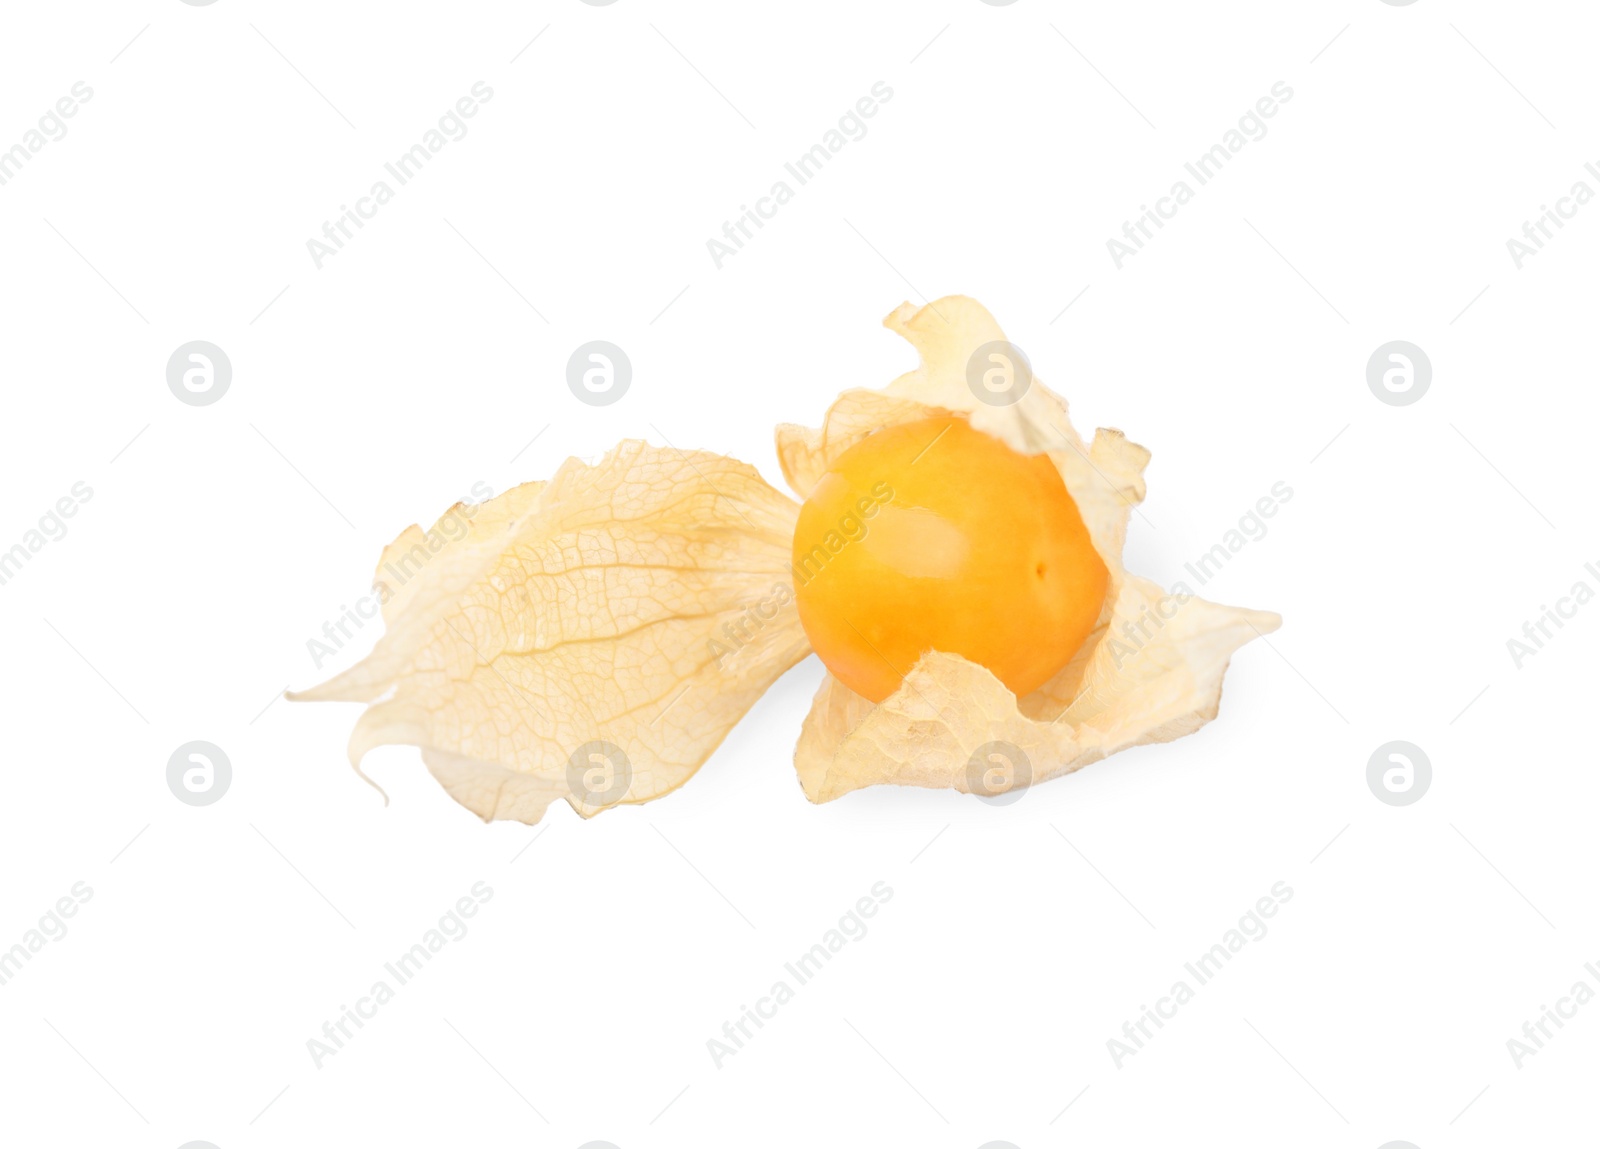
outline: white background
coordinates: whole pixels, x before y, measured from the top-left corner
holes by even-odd
[[[94,897],[0,992],[0,1139],[12,1145],[425,1146],[1064,1145],[1573,1146],[1592,1131],[1600,1004],[1587,1006],[1518,1070],[1505,1044],[1598,960],[1592,653],[1600,606],[1589,605],[1519,670],[1505,643],[1600,561],[1591,505],[1598,206],[1589,206],[1519,271],[1505,243],[1600,160],[1594,14],[1587,5],[1468,2],[1167,5],[646,3],[349,4],[133,1],[7,5],[0,33],[0,148],[16,143],[79,80],[94,96],[0,193],[1,550],[82,481],[94,496],[0,593],[8,760],[0,826],[0,949],[14,944],[79,880]],[[1283,613],[1284,629],[1236,655],[1218,721],[1190,739],[1127,753],[996,807],[956,794],[882,788],[812,807],[794,780],[791,749],[822,668],[812,658],[780,682],[680,792],[584,823],[561,805],[538,827],[482,824],[447,798],[407,748],[368,759],[393,801],[386,809],[343,758],[356,708],[279,700],[357,659],[377,624],[319,671],[306,642],[365,590],[380,547],[483,482],[498,492],[634,436],[738,455],[779,485],[772,425],[816,422],[840,389],[886,384],[913,358],[878,322],[893,306],[957,291],[984,301],[1086,430],[1113,424],[1155,452],[1127,566],[1169,584],[1280,480],[1294,497],[1201,594]],[[495,95],[450,145],[321,271],[305,244],[480,79]],[[870,927],[720,1070],[705,1045],[879,880],[895,891]],[[1105,244],[1280,80],[1293,100],[1141,253],[1118,271]],[[479,880],[495,893],[458,939],[319,1070],[305,1045]],[[1295,891],[1269,929],[1120,1069],[1106,1046],[1279,880]],[[705,244],[881,79],[893,100],[720,271]],[[566,357],[591,338],[625,347],[635,379],[618,405],[586,408],[565,387]],[[166,789],[167,756],[195,738],[224,748],[235,778],[215,806],[184,806]],[[223,347],[235,378],[215,406],[186,407],[166,387],[167,356],[194,338]],[[1394,738],[1422,746],[1435,773],[1423,800],[1395,809],[1367,790],[1367,757]],[[1393,338],[1422,346],[1435,375],[1420,403],[1389,407],[1367,389],[1367,357]]]

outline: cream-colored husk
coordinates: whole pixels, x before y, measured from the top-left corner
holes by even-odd
[[[983,344],[1006,339],[993,317],[977,302],[957,295],[917,308],[904,304],[884,321],[918,350],[922,364],[883,389],[846,391],[831,407],[820,430],[786,425],[777,428],[778,455],[790,484],[802,499],[838,456],[875,429],[920,420],[942,411],[965,413],[973,425],[1026,454],[1046,453],[1059,470],[1111,575],[1100,624],[1066,667],[1041,688],[1019,700],[987,670],[955,655],[928,653],[908,672],[901,688],[878,705],[867,701],[829,675],[817,693],[796,747],[796,768],[807,797],[821,803],[865,786],[884,783],[964,790],[992,793],[1065,774],[1122,749],[1190,734],[1217,715],[1224,672],[1234,649],[1280,626],[1277,614],[1214,604],[1181,592],[1176,595],[1123,569],[1121,559],[1130,514],[1146,493],[1142,472],[1151,455],[1115,430],[1100,429],[1086,445],[1068,422],[1066,404],[1035,377],[1020,401],[999,407],[979,401],[967,383],[967,360]],[[981,747],[997,740],[1018,747],[1028,765],[999,772],[969,765]]]
[[[440,522],[472,513],[467,534],[411,527],[385,549],[376,579],[391,595],[383,608],[387,630],[369,658],[327,683],[293,697],[371,702],[352,735],[349,758],[358,766],[367,751],[384,744],[417,744],[430,771],[457,801],[483,818],[537,822],[552,801],[565,798],[585,817],[609,806],[658,798],[685,783],[768,686],[810,650],[792,606],[774,611],[773,599],[787,597],[789,554],[798,506],[743,463],[706,452],[684,452],[626,440],[593,467],[572,458],[547,483],[524,484],[474,509],[456,506]],[[629,778],[621,797],[600,801],[589,787],[569,785],[569,768],[590,768],[586,744],[607,741],[626,753]],[[753,603],[775,616],[756,629],[744,621]],[[743,645],[730,641],[723,624],[742,622]],[[598,775],[598,790],[609,792],[616,775]]]

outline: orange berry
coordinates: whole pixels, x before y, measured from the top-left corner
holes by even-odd
[[[1109,576],[1069,492],[1047,455],[1024,456],[956,416],[943,416],[878,430],[842,454],[809,495],[800,512],[793,547],[793,571],[799,616],[813,648],[836,678],[871,701],[880,702],[893,693],[924,651],[941,651],[984,665],[1019,698],[1039,687],[1066,665],[1093,629],[1102,608]]]

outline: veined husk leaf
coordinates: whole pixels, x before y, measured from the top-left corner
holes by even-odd
[[[380,744],[417,744],[429,769],[457,801],[483,818],[537,822],[551,802],[564,797],[585,817],[623,802],[646,802],[683,785],[773,681],[810,651],[793,605],[788,562],[797,506],[745,464],[707,452],[683,452],[627,440],[592,467],[572,458],[547,482],[522,485],[473,509],[457,504],[428,533],[413,525],[387,548],[377,568],[387,630],[365,661],[296,698],[368,702],[349,743],[352,763]],[[592,742],[610,743],[626,753],[627,791],[603,796],[569,783],[569,762]]]
[[[882,390],[847,390],[830,408],[820,430],[783,424],[777,431],[778,454],[790,486],[803,498],[838,456],[874,430],[949,412],[965,413],[973,425],[1025,454],[1048,454],[1074,499],[1111,578],[1098,626],[1067,666],[1041,688],[1019,700],[986,669],[955,655],[926,653],[895,693],[876,706],[828,675],[817,693],[795,750],[802,789],[815,802],[827,801],[864,786],[888,783],[971,791],[969,761],[989,742],[1007,742],[1023,751],[1029,766],[998,786],[992,773],[981,776],[986,794],[1046,780],[1135,745],[1170,740],[1196,730],[1216,716],[1224,673],[1233,650],[1281,624],[1277,614],[1214,604],[1190,595],[1172,595],[1151,581],[1126,573],[1121,560],[1130,515],[1146,494],[1143,473],[1150,453],[1114,430],[1100,429],[1089,444],[1080,439],[1068,421],[1066,403],[1035,377],[1020,401],[1004,407],[980,402],[967,385],[967,363],[975,349],[1006,337],[990,314],[971,298],[946,297],[920,309],[905,303],[885,319],[885,326],[906,338],[919,352],[921,364]]]

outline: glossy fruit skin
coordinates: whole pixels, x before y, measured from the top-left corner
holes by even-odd
[[[1109,576],[1073,500],[1048,456],[1025,456],[974,428],[961,416],[943,416],[878,430],[839,456],[801,507],[794,538],[792,571],[800,620],[814,649],[833,676],[874,703],[889,697],[926,650],[957,654],[986,667],[1019,698],[1042,685],[1066,664],[1091,632],[1103,607]]]

